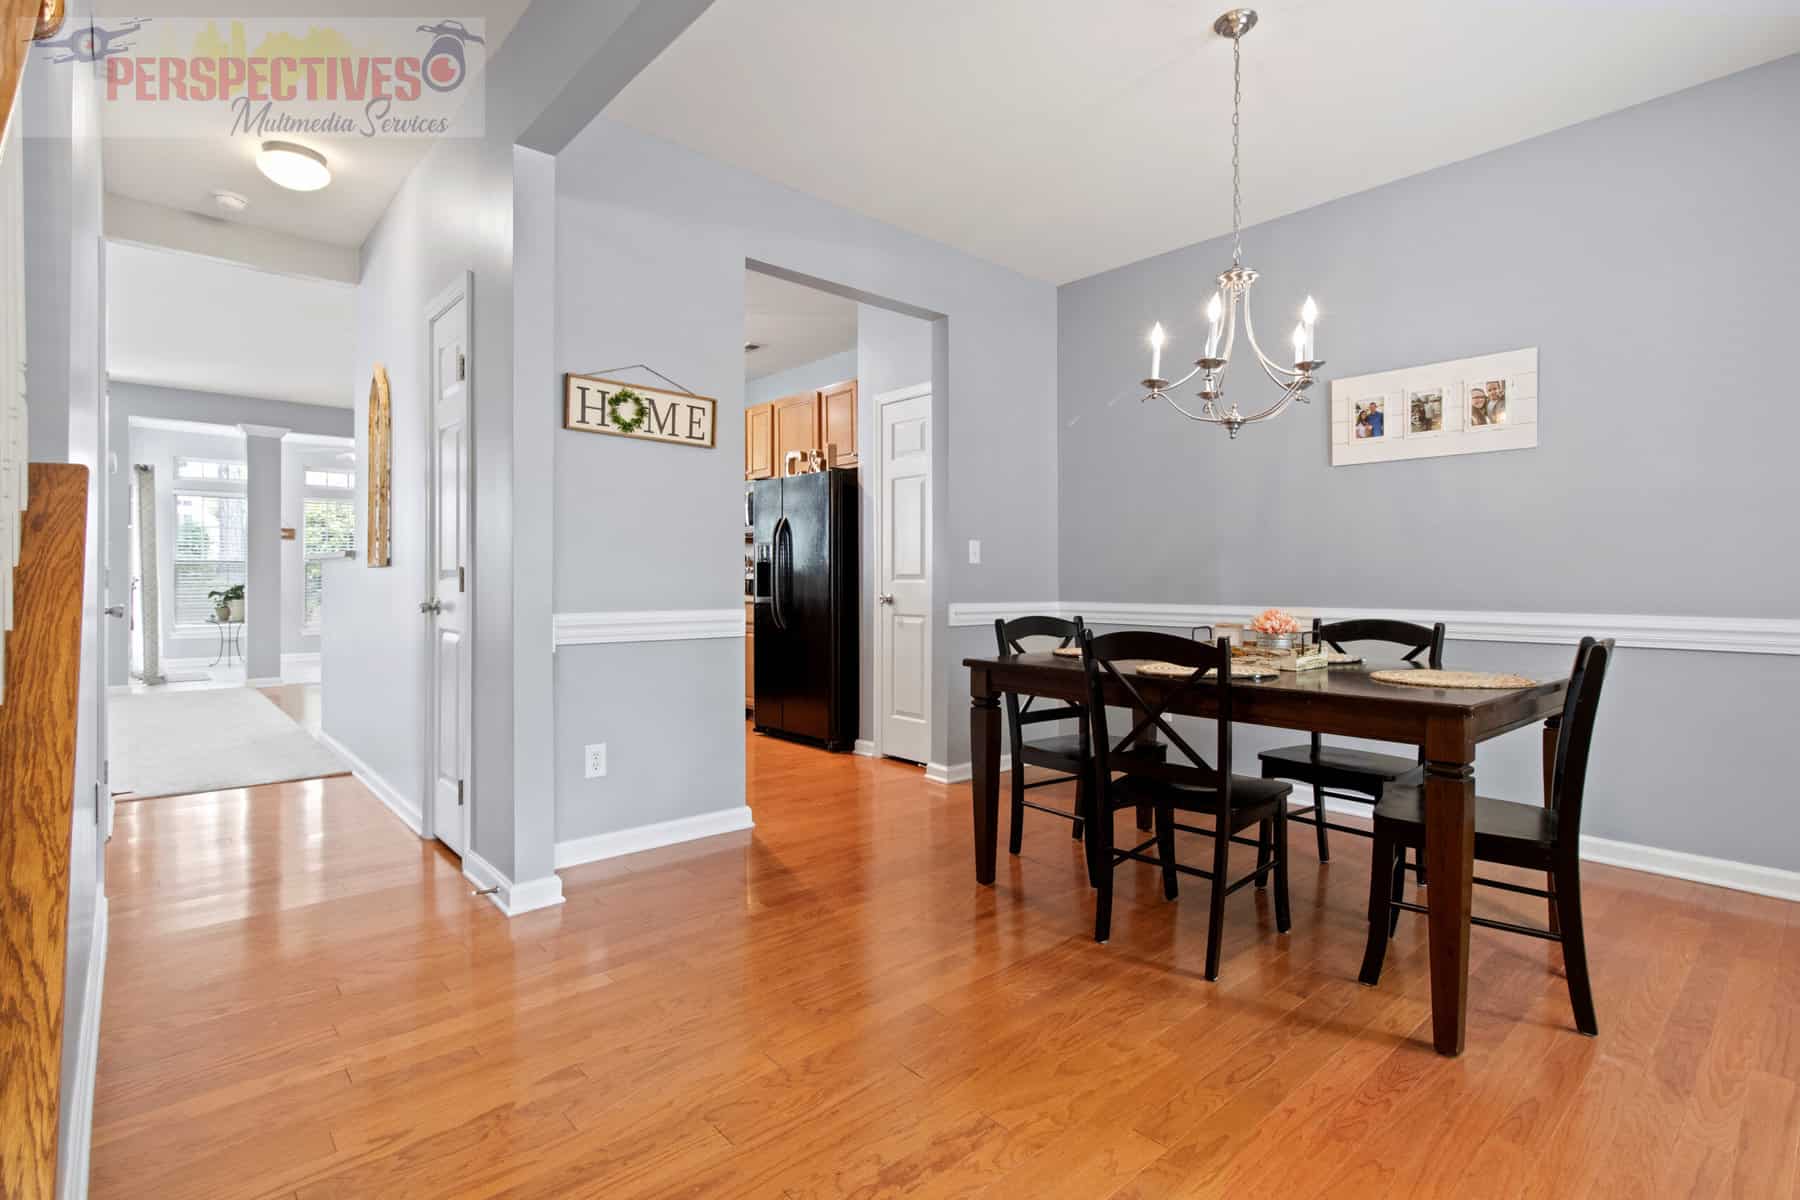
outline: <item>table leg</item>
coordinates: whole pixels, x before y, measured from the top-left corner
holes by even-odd
[[[978,687],[971,700],[970,721],[970,742],[972,754],[972,773],[971,786],[977,883],[991,886],[995,880],[999,797],[1000,718],[998,697],[980,695]]]
[[[1544,802],[1546,808],[1554,808],[1554,774],[1556,751],[1560,733],[1561,717],[1552,717],[1545,722],[1542,743]],[[1547,902],[1548,910],[1548,929],[1554,933],[1560,933],[1560,924],[1555,896],[1556,882],[1555,871],[1546,873],[1546,889],[1552,893]]]
[[[1463,1050],[1468,986],[1468,966],[1473,873],[1474,777],[1472,761],[1432,761],[1425,764],[1425,807],[1426,861],[1430,882],[1428,889],[1429,956],[1434,1044],[1440,1055],[1455,1056]]]

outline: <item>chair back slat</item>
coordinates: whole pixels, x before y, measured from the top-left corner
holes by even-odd
[[[1584,637],[1578,648],[1563,707],[1554,757],[1550,793],[1552,806],[1558,813],[1557,835],[1559,851],[1565,855],[1578,854],[1580,825],[1591,744],[1601,691],[1614,648],[1613,640]]]
[[[1085,632],[1081,643],[1088,684],[1095,776],[1103,788],[1113,768],[1113,760],[1159,730],[1185,762],[1170,756],[1161,761],[1134,760],[1130,768],[1133,774],[1187,786],[1216,789],[1221,793],[1221,805],[1229,812],[1232,708],[1229,641],[1222,639],[1212,645],[1165,633],[1128,631],[1096,637]],[[1210,763],[1168,719],[1198,687],[1216,688],[1217,736],[1215,759]],[[1108,683],[1118,686],[1138,714],[1128,732],[1116,741],[1110,735],[1105,696]],[[1195,670],[1186,678],[1152,679],[1118,664],[1147,660],[1162,661]],[[1207,671],[1217,672],[1210,680]]]
[[[1427,655],[1426,665],[1433,669],[1442,669],[1446,627],[1442,621],[1429,626],[1399,620],[1374,618],[1370,619],[1352,619],[1327,623],[1314,619],[1314,631],[1317,639],[1342,653],[1347,643],[1370,641],[1387,643],[1404,649],[1403,661],[1412,662],[1423,652]]]
[[[997,618],[995,625],[998,650],[1001,656],[1028,653],[1023,641],[1030,638],[1059,638],[1059,649],[1078,643],[1085,627],[1079,615],[1072,620],[1043,615],[1029,615],[1009,621]],[[1032,706],[1040,697],[1009,691],[1003,694],[1014,761],[1019,762],[1023,743],[1023,726],[1066,719],[1081,719],[1084,715],[1078,705],[1064,705],[1052,710],[1032,711]],[[1088,737],[1088,725],[1082,719],[1079,731],[1084,753]]]

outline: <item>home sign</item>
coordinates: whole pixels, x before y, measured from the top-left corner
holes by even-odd
[[[711,448],[715,445],[716,400],[706,397],[592,376],[566,374],[564,429]]]

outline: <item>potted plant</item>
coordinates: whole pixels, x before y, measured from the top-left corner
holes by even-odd
[[[214,590],[208,593],[208,597],[214,604],[215,618],[221,623],[229,621],[241,623],[244,619],[244,606],[245,588],[243,584],[235,584],[221,590]]]

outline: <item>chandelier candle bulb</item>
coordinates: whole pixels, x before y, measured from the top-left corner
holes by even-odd
[[[1297,366],[1310,360],[1307,348],[1308,336],[1306,327],[1302,322],[1295,325],[1292,337],[1294,356],[1293,361]]]
[[[1316,356],[1315,341],[1315,330],[1318,314],[1318,308],[1313,298],[1309,295],[1302,306],[1301,321],[1305,331],[1304,358],[1298,361],[1313,362]]]
[[[1150,378],[1155,379],[1161,379],[1161,361],[1162,351],[1166,341],[1166,334],[1160,323],[1155,323],[1149,337],[1152,350],[1152,363]]]
[[[1209,331],[1205,348],[1205,358],[1216,359],[1222,332],[1222,303],[1220,294],[1215,291],[1208,304],[1206,313],[1209,324]]]

